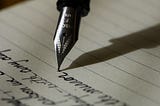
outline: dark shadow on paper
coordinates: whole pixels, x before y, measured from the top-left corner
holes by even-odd
[[[22,2],[26,1],[28,0],[0,0],[0,10],[1,10],[14,5]]]
[[[76,68],[93,64],[109,60],[110,59],[115,58],[119,56],[124,55],[131,52],[144,48],[147,49],[151,48],[155,48],[156,46],[160,45],[160,25],[157,25],[157,26],[146,29],[139,32],[134,33],[120,38],[114,39],[112,39],[109,41],[113,43],[109,46],[92,51],[86,53],[80,56],[75,60],[72,63],[69,67],[61,71],[63,71],[67,69],[71,69]]]

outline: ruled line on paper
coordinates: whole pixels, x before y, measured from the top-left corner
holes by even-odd
[[[140,11],[144,14],[146,14],[151,17],[155,19],[156,20],[158,20],[158,17],[156,15],[158,12],[158,8],[154,8],[156,7],[150,4],[147,4],[147,2],[143,1],[140,0],[138,4],[136,4],[133,2],[128,2],[125,0],[121,0],[125,2],[122,3],[126,3],[127,6],[132,7],[134,6],[134,8]],[[143,4],[143,8],[142,6]],[[136,6],[135,7],[135,5],[136,5]],[[145,8],[145,9],[144,10],[144,8]],[[151,11],[152,11],[152,12],[151,13]]]

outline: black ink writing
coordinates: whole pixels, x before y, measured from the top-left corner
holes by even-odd
[[[95,90],[95,89],[88,85],[83,83],[84,82],[79,81],[76,79],[72,77],[69,77],[67,73],[63,72],[63,75],[60,75],[59,78],[63,78],[64,80],[69,82],[70,83],[74,84],[74,86],[78,86],[80,88],[84,91],[88,93],[92,93],[90,94],[96,93],[100,93],[100,91],[99,90]]]
[[[0,71],[0,75],[4,75],[4,72]]]
[[[29,98],[33,98],[39,100],[37,101],[42,101],[42,104],[47,105],[55,105],[55,101],[54,103],[53,101],[46,98],[42,96],[40,96],[40,95],[29,88],[27,87],[23,87],[25,88],[20,88],[22,91],[23,92],[29,95]]]
[[[0,51],[0,59],[4,61],[7,61],[9,65],[11,65],[16,68],[20,70],[20,72],[25,73],[33,71],[32,70],[25,66],[20,64],[20,62],[27,62],[30,60],[21,60],[15,61],[10,57],[4,54],[4,52],[8,52],[12,50],[10,49],[5,49],[7,50]]]
[[[21,62],[28,62],[28,60],[20,60],[16,61],[12,61],[7,63],[18,69],[20,69],[20,72],[25,73],[33,71],[27,67],[26,67],[18,63]]]
[[[68,73],[64,72],[62,72],[63,74],[59,76],[59,78],[63,78],[65,82],[66,81],[70,83],[75,85],[73,86],[77,86],[84,91],[91,94],[97,94],[99,95],[97,99],[98,101],[94,103],[97,104],[102,104],[102,103],[107,106],[128,106],[127,104],[118,100],[114,98],[111,98],[113,97],[105,94],[101,91],[95,89],[88,85],[83,83],[84,82],[78,81],[78,80],[74,78],[69,76]],[[75,97],[74,99],[76,99]]]
[[[23,84],[11,77],[10,78],[10,79],[6,80],[6,81],[11,83],[13,87],[14,86],[19,86]]]
[[[7,50],[0,51],[0,59],[3,60],[11,60],[11,58],[4,54],[2,53],[5,52],[11,51],[11,49],[7,49]]]
[[[6,102],[14,105],[15,106],[30,106],[26,104],[25,104],[20,101],[14,98],[16,97],[13,96],[9,98],[4,98],[0,99],[3,101],[7,101]]]

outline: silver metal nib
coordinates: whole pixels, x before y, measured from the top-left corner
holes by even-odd
[[[58,67],[58,72],[63,61],[66,56],[70,51],[78,39],[79,26],[81,17],[78,9],[77,9],[70,7],[64,7],[61,12],[60,15],[56,31],[54,38],[54,41],[55,51],[57,59]]]

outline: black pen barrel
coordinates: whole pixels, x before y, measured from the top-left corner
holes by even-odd
[[[88,14],[90,10],[90,5],[89,7],[90,3],[90,0],[58,0],[57,3],[57,8],[60,12],[63,8],[63,7],[67,7],[78,8],[81,10],[81,16],[83,17],[87,15],[88,15]]]

